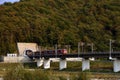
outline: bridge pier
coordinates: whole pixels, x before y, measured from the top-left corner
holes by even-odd
[[[115,72],[119,72],[120,70],[120,60],[116,59],[115,61],[114,59],[113,66],[113,71]]]
[[[89,59],[82,59],[82,71],[89,70],[90,68],[90,63]]]
[[[50,59],[44,59],[44,69],[49,69],[50,67]]]
[[[60,59],[59,68],[59,70],[63,70],[63,69],[67,68],[67,63],[66,59]]]
[[[43,59],[37,59],[37,67],[41,67],[43,64]]]

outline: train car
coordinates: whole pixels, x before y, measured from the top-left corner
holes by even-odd
[[[41,54],[40,51],[33,52],[32,50],[27,50],[25,51],[25,55],[26,55],[31,59],[36,58],[40,58]]]
[[[40,51],[36,51],[35,53],[34,51],[34,58],[38,58],[38,60],[41,56],[41,52]]]
[[[54,50],[45,50],[40,52],[42,53],[40,54],[44,54],[42,55],[47,54],[56,54],[56,51]],[[65,49],[57,49],[57,54],[67,54],[67,50]]]

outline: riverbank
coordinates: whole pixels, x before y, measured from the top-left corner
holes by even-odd
[[[37,79],[35,78],[34,77],[39,76],[41,75],[41,78],[45,76],[42,76],[44,75],[48,76],[47,80],[67,80],[67,79],[74,80],[87,80],[85,79],[90,80],[100,79],[107,80],[116,80],[120,79],[120,73],[114,73],[112,70],[112,63],[111,61],[107,62],[99,61],[95,61],[90,63],[91,65],[91,69],[83,72],[81,71],[81,67],[82,63],[80,62],[68,62],[67,69],[61,70],[60,72],[59,67],[59,63],[57,62],[51,63],[51,68],[47,70],[43,69],[43,66],[39,68],[36,67],[36,63],[23,63],[25,64],[17,63],[0,63],[0,75],[3,77],[9,77],[14,78],[16,75],[18,78],[19,74],[21,78],[22,77],[24,76],[24,78],[25,78],[27,77],[27,79],[27,80],[31,80],[26,76],[29,76],[33,77],[34,78],[32,80],[33,80]],[[36,77],[39,78],[40,80],[40,77]],[[22,80],[26,80],[24,79],[22,79]],[[19,73],[14,73],[17,72]],[[15,74],[11,74],[12,73],[13,73]],[[12,76],[14,75],[14,77]],[[52,79],[51,78],[52,76]]]

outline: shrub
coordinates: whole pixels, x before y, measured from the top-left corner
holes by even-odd
[[[45,73],[44,71],[40,70],[32,70],[32,71],[28,69],[26,71],[23,67],[23,66],[20,65],[18,66],[14,69],[9,70],[4,77],[4,80],[49,80],[49,73]]]

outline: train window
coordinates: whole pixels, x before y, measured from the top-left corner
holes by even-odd
[[[67,52],[66,48],[65,50],[64,48],[63,53],[66,54]]]
[[[49,54],[51,52],[47,51],[45,51]]]
[[[53,54],[55,54],[55,50],[53,50]]]
[[[61,50],[56,51],[59,53],[61,53]]]
[[[40,52],[43,54],[44,54],[44,51]]]
[[[53,52],[54,51],[50,50],[49,53],[52,54]]]

